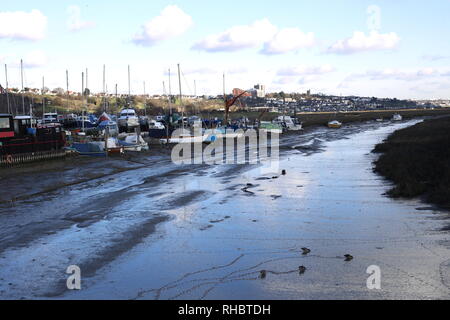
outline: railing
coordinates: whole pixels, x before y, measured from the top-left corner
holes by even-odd
[[[40,161],[52,159],[62,158],[66,156],[66,150],[59,150],[55,151],[45,151],[29,153],[18,154],[8,155],[0,155],[0,167],[12,167],[21,164]]]

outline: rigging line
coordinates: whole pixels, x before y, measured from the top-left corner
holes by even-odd
[[[186,85],[191,96],[192,94],[193,96],[193,92],[187,81],[185,74],[184,74],[182,70],[181,73],[185,82]]]

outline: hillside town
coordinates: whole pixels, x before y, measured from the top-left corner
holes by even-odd
[[[304,93],[266,92],[266,85],[257,84],[252,89],[244,90],[235,87],[230,95],[225,96],[229,98],[240,96],[234,110],[258,111],[267,109],[271,112],[278,113],[327,112],[343,112],[412,109],[430,109],[450,107],[450,100],[406,100],[394,98],[382,98],[372,97],[328,95],[320,93],[312,93],[310,89]],[[95,104],[98,99],[114,100],[118,101],[128,99],[128,94],[110,93],[95,93],[86,88],[83,96],[80,92],[65,90],[61,88],[50,89],[46,87],[40,89],[36,88],[26,88],[22,90],[17,88],[6,88],[0,84],[0,95],[6,97],[8,91],[11,95],[23,95],[27,97],[38,96],[45,96],[49,98],[48,104],[52,104],[53,108],[63,107],[64,99],[80,100],[82,96],[87,97]],[[182,99],[188,104],[203,102],[210,106],[208,109],[222,110],[224,95],[183,95]],[[132,96],[145,102],[149,107],[163,104],[168,101],[168,94],[140,94]],[[39,108],[43,105],[37,98],[33,107]],[[0,99],[0,109],[5,109],[4,103],[5,99]],[[171,95],[173,102],[177,103],[177,96]]]

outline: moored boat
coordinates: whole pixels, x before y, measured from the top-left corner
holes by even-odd
[[[289,116],[283,115],[284,116],[280,116],[273,120],[272,122],[280,125],[287,131],[297,131],[302,130],[302,124],[297,121],[298,120]]]
[[[328,127],[330,128],[337,129],[342,127],[342,123],[337,120],[333,120],[333,121],[328,122]]]
[[[266,133],[282,134],[283,132],[283,128],[280,124],[274,123],[267,121],[261,121],[259,125],[259,131],[268,132]]]
[[[140,126],[139,119],[134,109],[123,109],[120,114],[118,121],[119,129],[122,131],[127,131],[130,129]]]

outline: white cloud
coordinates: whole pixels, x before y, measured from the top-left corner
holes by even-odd
[[[16,39],[21,40],[39,40],[44,38],[45,36],[47,25],[47,17],[38,10],[32,10],[29,12],[20,11],[12,12],[0,12],[0,38]]]
[[[329,53],[344,54],[350,54],[358,52],[366,51],[383,50],[387,50],[394,49],[398,44],[400,40],[399,36],[394,32],[383,34],[376,31],[372,31],[367,35],[363,32],[355,31],[352,37],[342,40],[335,42],[328,50]]]
[[[278,54],[285,53],[314,45],[314,33],[305,33],[297,28],[285,28],[280,30],[266,18],[254,22],[248,25],[235,26],[221,33],[208,36],[194,45],[193,48],[210,52],[230,51],[234,51],[251,48],[263,47],[260,52],[264,54]]]
[[[277,31],[277,27],[272,24],[268,19],[261,19],[263,20],[258,20],[249,25],[235,26],[221,33],[209,36],[194,45],[194,49],[204,50],[209,52],[228,51],[234,51],[249,48],[255,48],[272,39],[275,35]]]
[[[77,31],[95,26],[95,23],[90,21],[83,21],[81,17],[81,9],[77,6],[73,5],[68,7],[67,12],[69,16],[67,22],[67,26],[70,31]]]
[[[176,5],[170,5],[163,9],[160,15],[152,19],[143,25],[141,32],[137,33],[132,39],[134,43],[146,46],[151,46],[161,41],[171,38],[179,36],[186,32],[193,24],[192,17],[187,14]]]
[[[302,32],[299,28],[285,28],[276,33],[274,37],[270,41],[265,43],[263,48],[262,53],[269,54],[280,54],[298,50],[302,48],[312,47],[315,43],[314,33],[311,32],[307,33]]]
[[[329,73],[335,71],[335,69],[333,66],[326,64],[327,65],[317,66],[309,66],[303,65],[292,67],[285,67],[278,70],[277,75],[283,77],[302,76],[319,75]]]

